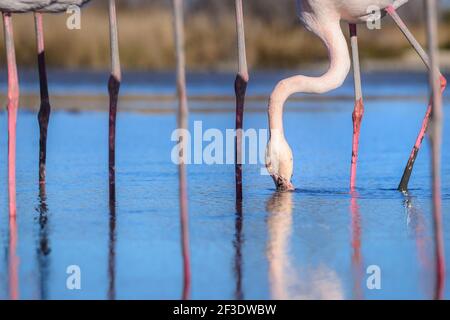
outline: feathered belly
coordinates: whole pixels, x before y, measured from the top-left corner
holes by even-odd
[[[27,12],[34,11],[51,4],[54,0],[0,0],[0,11],[6,12],[17,13]]]
[[[383,17],[385,13],[384,9],[389,6],[392,5],[397,8],[407,2],[409,0],[337,0],[335,1],[337,8],[340,12],[342,20],[352,23],[364,23],[371,19],[375,16],[379,16]]]
[[[45,12],[52,13],[62,12],[66,11],[69,7],[74,6],[79,6],[79,8],[91,0],[53,0],[51,4],[47,6],[40,9],[39,12]]]
[[[0,11],[6,12],[17,13],[22,13],[38,11],[39,12],[61,12],[66,11],[69,7],[74,5],[81,6],[85,4],[91,0],[0,0]]]
[[[408,2],[408,0],[298,0],[299,16],[303,21],[307,21],[311,17],[316,17],[319,19],[323,19],[327,17],[338,17],[342,20],[352,23],[364,23],[377,16],[384,16],[386,8],[391,5],[397,8]]]

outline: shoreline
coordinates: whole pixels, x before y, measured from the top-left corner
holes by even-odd
[[[106,82],[109,73],[105,70],[82,70],[70,71],[59,69],[50,69],[49,74],[50,97],[52,109],[71,112],[92,111],[107,111],[109,103]],[[416,63],[411,63],[408,70],[393,66],[387,63],[371,62],[366,65],[363,76],[365,90],[364,99],[368,102],[420,102],[425,104],[428,100],[427,73],[425,69],[420,69]],[[119,111],[147,113],[176,113],[177,103],[174,72],[170,71],[129,71],[124,71]],[[192,112],[234,112],[235,97],[232,85],[235,75],[232,71],[210,71],[192,71],[188,73],[188,98]],[[253,71],[247,98],[246,112],[266,112],[268,99],[271,91],[278,80],[296,73],[320,74],[326,65],[309,65],[309,69],[289,70]],[[354,101],[352,75],[350,74],[341,89],[322,95],[298,94],[290,97],[288,108],[293,111],[308,109],[307,103],[323,104],[333,102],[352,105]],[[37,70],[30,69],[20,71],[21,92],[20,101],[20,110],[37,112],[40,102]],[[6,80],[4,76],[0,84],[0,103],[6,107]],[[450,95],[444,94],[444,105],[450,105]]]
[[[177,109],[177,99],[175,95],[124,95],[120,97],[120,103],[119,112],[125,112],[151,114],[176,113]],[[104,95],[99,94],[85,95],[51,95],[51,105],[53,111],[78,112],[90,112],[94,111],[107,112],[109,104],[106,92]],[[188,97],[190,105],[190,111],[194,113],[206,113],[235,112],[235,97],[223,95],[192,95]],[[291,104],[286,106],[286,110],[293,112],[306,112],[312,110],[320,111],[324,109],[323,105],[313,108],[309,106],[299,106],[292,105],[292,103],[314,103],[321,104],[334,102],[347,103],[350,109],[354,100],[354,95],[337,94],[328,96],[308,95],[293,96],[288,100]],[[428,97],[424,95],[385,95],[381,96],[369,95],[365,96],[365,101],[370,102],[414,102],[427,103]],[[40,102],[39,94],[21,94],[19,111],[24,111],[38,113]],[[267,97],[260,95],[247,96],[247,101],[246,112],[257,113],[266,113]],[[450,97],[444,97],[444,102],[447,106],[450,105]],[[6,96],[0,93],[0,101],[6,101]],[[0,113],[6,112],[6,108],[1,108]],[[214,107],[210,106],[214,103]]]
[[[400,57],[392,59],[385,59],[361,58],[361,62],[362,72],[370,73],[375,72],[396,73],[411,72],[426,72],[426,68],[422,61],[414,50],[409,50]],[[312,63],[300,63],[296,66],[281,68],[250,68],[255,74],[262,73],[284,73],[289,72],[293,73],[302,71],[307,72],[316,72],[319,70],[326,70],[328,64],[328,60]],[[204,68],[200,67],[190,68],[187,64],[187,71],[191,74],[228,74],[235,73],[237,67],[234,63],[219,62],[215,68]],[[109,73],[109,68],[67,67],[48,67],[48,73],[65,73],[94,74]],[[174,73],[175,67],[171,68],[124,68],[123,72],[131,74],[167,74]],[[450,73],[450,50],[440,50],[440,68],[443,73]],[[37,67],[32,67],[28,66],[22,67],[18,65],[19,73],[37,73]],[[3,74],[7,72],[4,65],[0,65],[0,73]]]

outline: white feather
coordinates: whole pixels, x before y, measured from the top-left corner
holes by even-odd
[[[297,0],[300,16],[303,20],[304,16],[312,13],[314,16],[335,17],[336,15],[342,20],[354,23],[365,22],[369,16],[369,8],[374,6],[382,10],[391,5],[398,8],[408,2],[408,0]]]

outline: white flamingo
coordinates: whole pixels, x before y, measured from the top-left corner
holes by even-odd
[[[413,166],[430,121],[434,122],[430,132],[432,159],[433,224],[434,228],[436,268],[436,298],[442,298],[445,279],[445,262],[443,233],[440,177],[442,130],[442,94],[445,89],[447,82],[438,69],[437,38],[437,9],[436,0],[426,0],[427,24],[427,34],[429,41],[430,57],[414,37],[395,10],[409,1],[405,0],[298,0],[300,11],[300,17],[306,27],[320,38],[329,50],[330,66],[327,72],[320,77],[295,76],[281,81],[272,93],[270,100],[268,113],[269,117],[270,137],[266,152],[266,165],[278,189],[283,190],[294,190],[291,180],[293,172],[293,163],[292,152],[284,136],[283,125],[283,105],[290,95],[300,92],[305,93],[324,93],[340,87],[344,81],[350,69],[350,57],[346,41],[340,26],[341,20],[350,23],[351,44],[353,56],[353,64],[355,83],[355,108],[353,114],[353,138],[351,168],[350,189],[354,191],[356,183],[356,165],[358,154],[360,127],[364,110],[359,62],[357,36],[357,24],[366,23],[372,16],[366,12],[370,6],[376,6],[381,9],[384,14],[390,15],[425,64],[429,71],[432,94],[421,129],[408,161],[398,189],[406,193]]]
[[[19,84],[15,52],[12,19],[12,14],[33,12],[35,16],[41,95],[41,104],[38,117],[40,129],[39,179],[41,184],[45,183],[46,144],[47,130],[50,113],[50,106],[45,61],[45,52],[42,13],[53,13],[64,12],[71,6],[82,6],[91,0],[0,0],[0,10],[3,14],[6,54],[7,58],[8,82],[8,184],[10,216],[16,216],[16,184],[15,180],[16,138],[16,130],[17,112],[19,104]],[[109,84],[110,104],[109,158],[110,180],[110,190],[114,191],[115,139],[115,124],[118,94],[121,78],[120,63],[118,46],[117,23],[115,5],[115,0],[109,0],[110,33],[112,69]]]
[[[293,162],[292,151],[284,136],[283,123],[283,107],[288,97],[295,93],[315,93],[322,94],[337,88],[341,86],[348,75],[351,65],[350,56],[346,40],[340,26],[341,20],[350,23],[351,42],[355,80],[355,106],[353,114],[353,141],[351,167],[350,187],[354,190],[356,183],[356,165],[357,161],[360,127],[364,111],[358,52],[357,35],[357,24],[365,23],[374,16],[367,13],[370,6],[376,6],[381,9],[383,14],[390,15],[429,69],[430,69],[430,61],[428,55],[413,36],[396,12],[397,8],[405,4],[408,0],[297,0],[299,5],[299,15],[306,28],[319,37],[325,45],[329,51],[330,65],[328,71],[320,77],[308,77],[300,75],[285,79],[279,82],[271,95],[268,109],[270,136],[266,152],[266,166],[279,190],[294,190],[291,180],[293,173]],[[427,110],[423,124],[404,172],[399,188],[403,191],[407,190],[408,183],[418,151],[428,126],[431,113],[431,102]],[[445,78],[441,75],[441,92],[445,88],[446,82]]]

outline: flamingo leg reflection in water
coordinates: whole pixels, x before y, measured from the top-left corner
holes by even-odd
[[[406,216],[406,224],[408,228],[409,234],[415,241],[416,245],[418,261],[420,268],[421,274],[426,275],[432,270],[433,261],[430,259],[432,255],[430,255],[431,249],[431,242],[427,230],[426,218],[423,211],[421,210],[420,205],[416,200],[413,195],[406,193],[404,195],[404,204]],[[429,283],[426,278],[421,276],[420,279],[422,287],[428,287]],[[426,290],[426,294],[428,294],[428,290]],[[433,296],[436,295],[434,291]]]
[[[360,208],[358,202],[358,194],[355,192],[351,192],[350,206],[351,220],[351,238],[352,256],[351,263],[352,261],[353,288],[353,298],[361,301],[364,297],[363,292],[363,281],[364,275],[362,251],[361,249],[362,245],[361,241],[362,237],[361,220]]]
[[[50,246],[49,231],[49,211],[47,202],[46,187],[45,183],[39,183],[39,203],[37,207],[37,211],[38,215],[36,219],[38,223],[38,230],[37,253],[37,257],[39,272],[39,289],[40,287],[39,298],[40,300],[44,300],[48,299],[48,282],[49,274],[48,276],[49,262],[49,257],[51,250]]]

